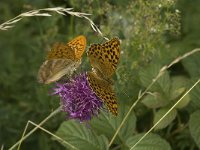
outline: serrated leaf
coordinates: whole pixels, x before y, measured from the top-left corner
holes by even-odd
[[[158,74],[160,69],[161,69],[161,66],[159,65],[152,65],[152,66],[144,68],[144,69],[139,72],[140,80],[142,84],[144,87],[148,87],[152,81],[157,75]]]
[[[171,83],[170,79],[169,74],[166,70],[165,72],[158,80],[156,85],[157,87],[157,91],[160,91],[162,89],[163,94],[168,95],[170,93]]]
[[[176,89],[172,89],[172,92],[171,99],[174,100],[178,98],[183,94],[186,89],[185,87],[183,87]]]
[[[188,83],[188,79],[186,77],[182,76],[176,76],[172,78],[172,84],[170,97],[172,97],[169,99],[173,100],[174,105],[177,101],[178,100],[179,100],[186,90],[187,88]],[[175,108],[181,109],[182,108],[186,106],[187,106],[190,101],[190,93],[185,96],[184,97],[176,106]]]
[[[183,99],[175,106],[175,108],[180,109],[184,108],[185,107],[188,105],[191,99],[190,96],[189,92],[188,94],[183,97],[185,98],[181,98]]]
[[[197,76],[197,79],[200,75],[200,69],[199,71],[200,62],[200,58],[199,60],[200,56],[200,53],[198,53],[200,52],[196,53],[193,55],[191,55],[191,56],[184,59],[183,58],[183,62],[182,60],[183,64],[187,71],[190,75],[192,77],[196,78]]]
[[[172,100],[176,99],[182,95],[186,89],[187,84],[188,80],[186,77],[182,76],[176,76],[171,78],[172,82],[171,90],[171,94],[170,95],[172,96],[170,96]]]
[[[98,136],[93,132],[92,132],[91,128],[88,127],[87,128],[85,124],[81,124],[72,120],[68,121],[63,122],[57,131],[56,134],[57,135],[67,142],[74,146],[75,148],[83,150],[107,150],[108,148],[108,141],[105,136]],[[57,140],[66,147],[72,149],[70,146],[57,139],[54,140]]]
[[[200,114],[200,111],[199,110],[195,112],[190,116],[189,124],[189,128],[191,135],[199,148],[200,148],[200,116],[199,118]]]
[[[102,112],[101,115],[97,118],[93,119],[91,123],[92,128],[94,128],[99,134],[103,134],[106,136],[110,139],[112,138],[120,124],[124,118],[129,109],[130,108],[124,105],[120,105],[119,109],[119,113],[116,117],[111,114],[110,114],[106,112]],[[132,135],[133,132],[136,126],[136,118],[133,112],[131,112],[131,113],[122,127],[119,132],[114,142],[117,143],[121,142],[125,140]]]
[[[147,135],[137,146],[132,149],[133,150],[171,150],[171,148],[168,142],[163,139],[159,136],[155,134],[150,133],[150,134]],[[126,145],[131,149],[136,143],[137,142],[139,141],[144,134],[140,134],[133,136],[129,138],[126,142]]]
[[[143,86],[148,87],[156,76],[157,76],[161,68],[161,66],[156,64],[153,65],[149,67],[144,69],[139,73],[141,82],[142,82]],[[154,84],[151,89],[151,91],[155,91],[159,92],[163,94],[163,96],[167,96],[168,95],[170,91],[170,78],[168,72],[166,71]],[[168,99],[167,97],[165,98]]]
[[[173,109],[158,125],[154,128],[155,130],[162,129],[168,126],[176,117],[177,113],[176,109]],[[169,109],[170,108],[162,108],[160,109],[156,112],[155,113],[153,124],[155,125],[157,123],[159,119],[165,115]]]
[[[155,92],[153,93],[152,93],[144,97],[144,99],[140,102],[142,103],[149,108],[158,108],[164,106],[166,106],[169,102],[162,97],[161,96],[159,93]]]

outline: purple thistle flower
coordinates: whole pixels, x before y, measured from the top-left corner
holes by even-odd
[[[68,113],[68,117],[71,119],[76,119],[80,121],[81,122],[90,120],[92,117],[93,116],[97,116],[102,108],[103,108],[103,104],[102,102],[96,95],[92,90],[90,87],[86,77],[86,73],[84,73],[77,76],[73,79],[68,82],[63,84],[59,83],[56,84],[57,87],[52,90],[56,91],[52,94],[56,94],[60,96],[61,100],[62,107],[63,111]]]

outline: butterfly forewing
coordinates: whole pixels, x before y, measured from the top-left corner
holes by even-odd
[[[75,52],[72,47],[71,47],[68,45],[61,43],[55,43],[52,48],[51,51],[50,50],[47,56],[47,60],[58,59],[67,59],[74,60],[75,58]]]
[[[80,59],[82,56],[86,47],[86,40],[85,36],[79,35],[81,36],[79,36],[67,43],[68,46],[72,47],[73,50],[74,48],[75,53],[75,57],[76,59]]]
[[[87,79],[91,88],[100,99],[105,103],[108,108],[108,109],[113,115],[117,115],[118,114],[117,107],[117,99],[112,86],[110,83],[103,79],[99,77],[93,72],[87,72]]]
[[[102,44],[92,44],[89,49],[87,53],[88,57],[89,57],[90,61],[91,64],[94,69],[101,72],[105,77],[109,78],[114,74],[116,69],[119,62],[120,52],[120,42],[118,38],[114,38]]]

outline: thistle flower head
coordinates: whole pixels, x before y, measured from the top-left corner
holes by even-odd
[[[87,80],[86,73],[84,73],[77,76],[73,79],[68,82],[63,84],[59,83],[57,83],[55,88],[54,89],[53,88],[54,92],[53,94],[57,94],[61,98],[61,102],[62,108],[64,112],[67,112],[69,118],[78,120],[81,122],[90,120],[93,117],[91,116],[96,116],[98,115],[100,110],[103,106],[103,104],[102,102],[91,89]]]

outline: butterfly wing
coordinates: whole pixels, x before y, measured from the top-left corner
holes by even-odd
[[[79,36],[77,37],[66,44],[60,43],[58,43],[54,44],[50,52],[48,53],[47,58],[47,59],[41,66],[38,73],[38,81],[42,83],[48,84],[56,81],[63,77],[64,75],[71,76],[76,69],[77,68],[78,68],[81,63],[81,58],[83,53],[84,53],[86,45],[86,38],[83,36]]]
[[[81,35],[75,38],[66,44],[69,46],[74,50],[75,54],[75,58],[77,59],[81,59],[82,56],[85,50],[86,46],[86,40],[85,36]]]
[[[38,81],[41,83],[50,84],[48,83],[54,82],[58,80],[65,75],[70,76],[71,76],[76,69],[80,64],[81,62],[80,60],[76,61],[73,61],[69,59],[53,59],[49,60],[46,60],[41,66],[38,73]]]
[[[91,88],[100,99],[105,103],[108,108],[108,109],[112,114],[117,116],[118,113],[117,108],[117,99],[112,86],[110,83],[103,79],[99,77],[93,72],[87,72],[87,79]]]
[[[120,52],[120,42],[118,38],[114,38],[102,44],[92,44],[89,49],[87,53],[88,56],[90,60],[90,62],[95,71],[96,71],[98,75],[99,73],[109,78],[113,75],[116,69],[119,62]]]
[[[60,43],[55,43],[52,48],[51,51],[50,50],[47,56],[47,60],[62,59],[66,59],[75,60],[75,50],[74,52],[73,48],[66,44]]]

